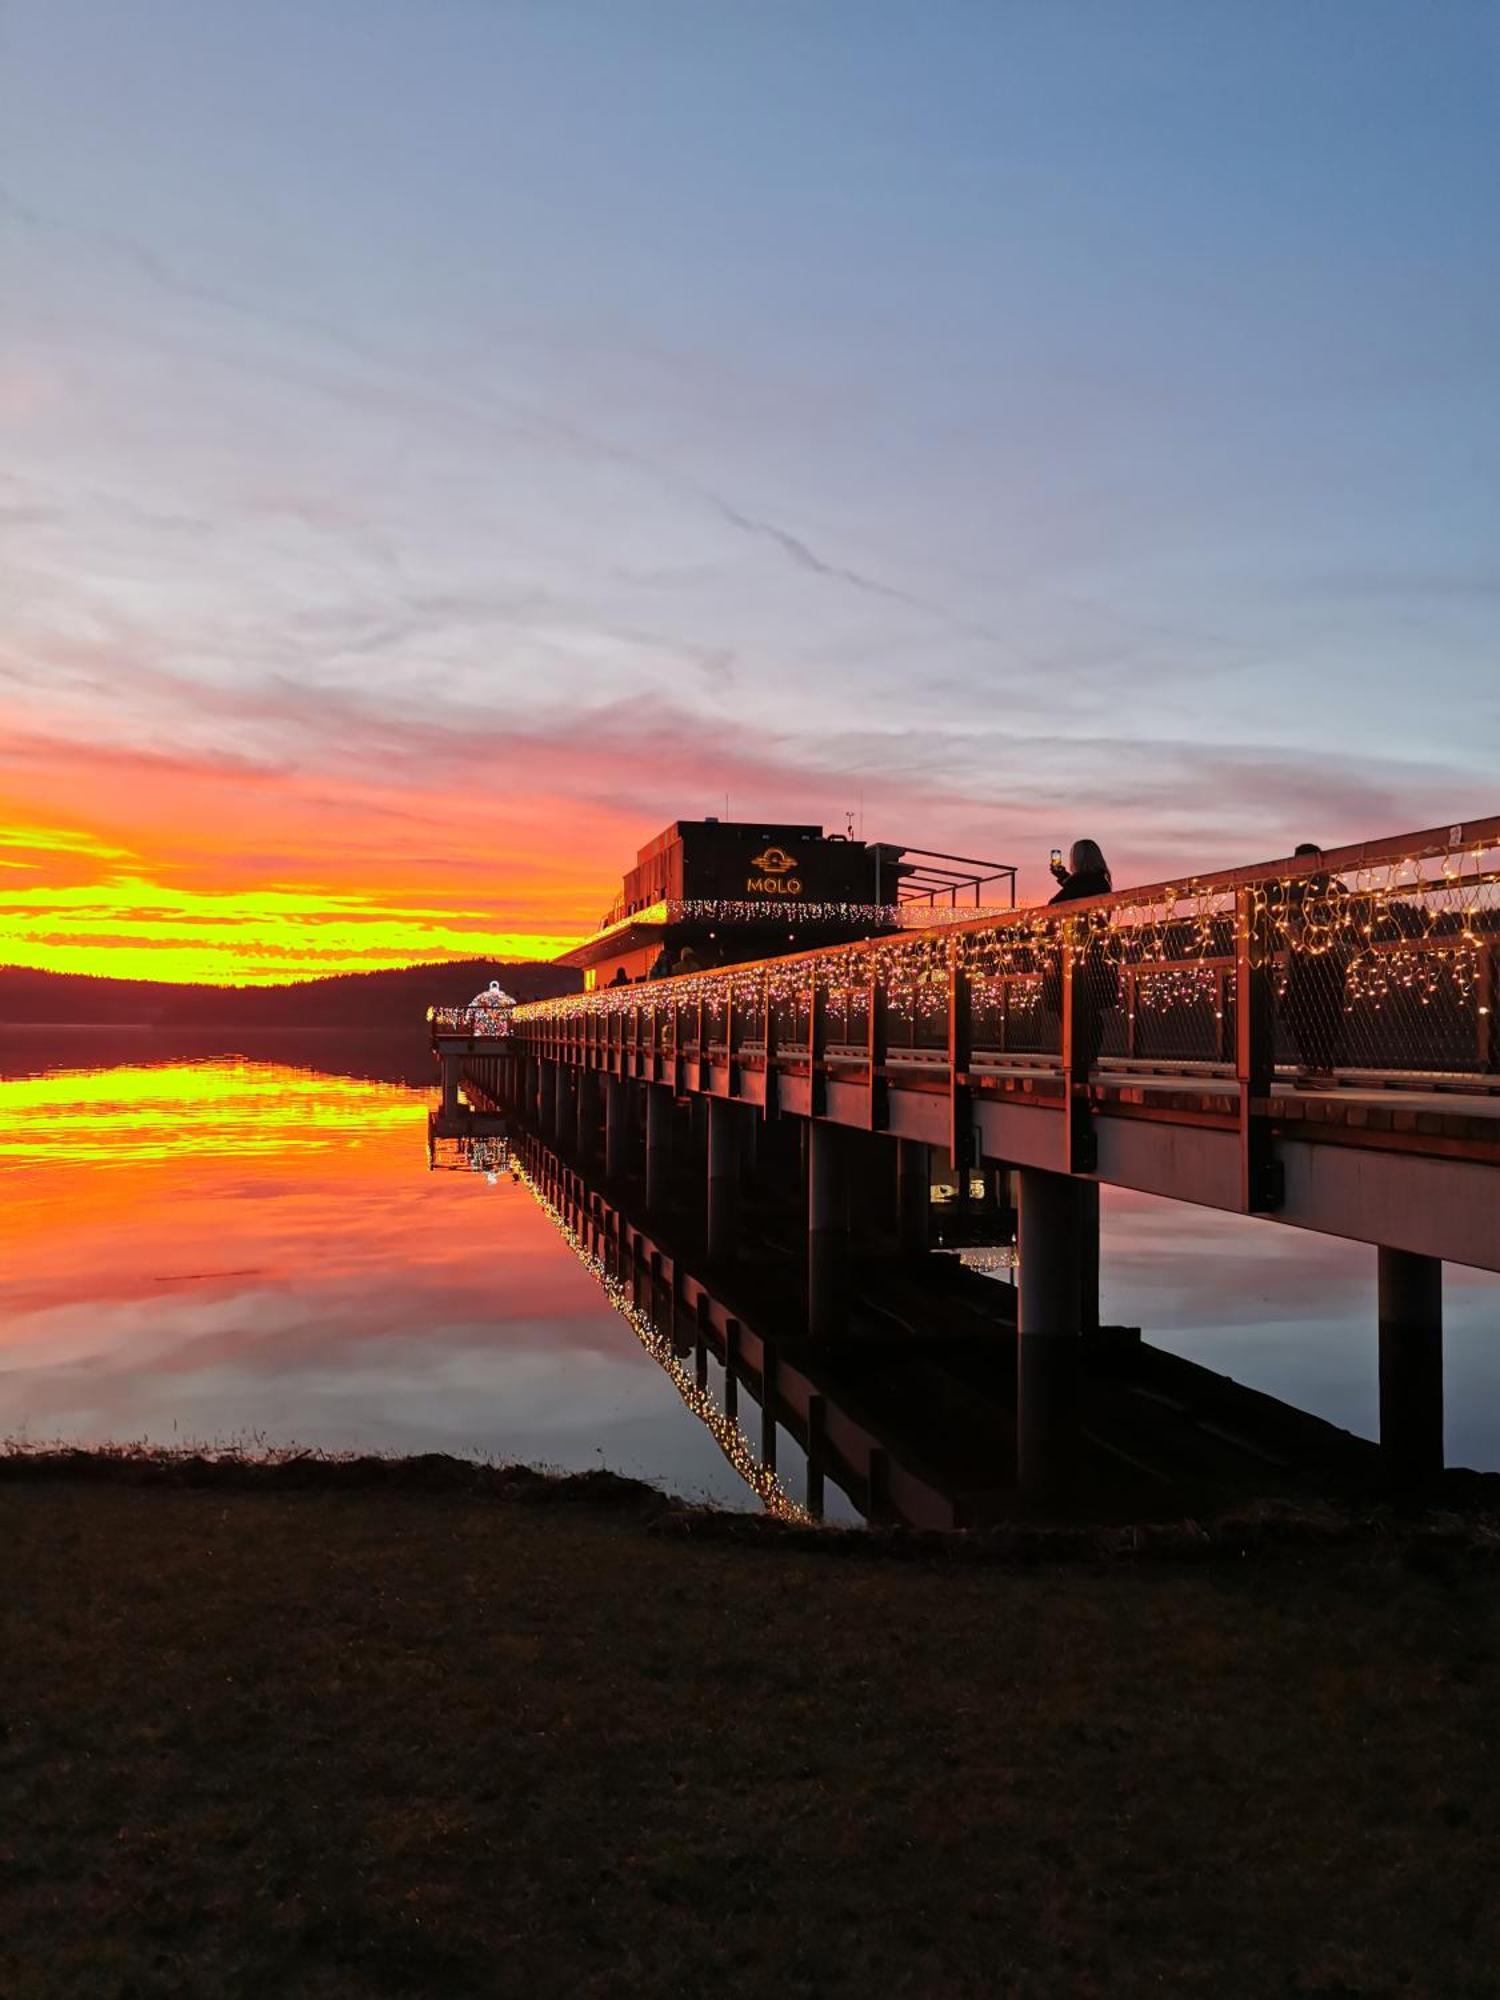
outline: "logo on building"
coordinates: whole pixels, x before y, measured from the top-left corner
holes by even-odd
[[[746,884],[747,894],[798,896],[802,893],[801,880],[792,872],[797,866],[796,860],[778,846],[770,845],[762,854],[752,859],[750,866],[761,873],[751,875]]]
[[[779,876],[787,873],[796,867],[796,861],[778,846],[771,845],[760,856],[754,857],[750,865],[766,874]]]

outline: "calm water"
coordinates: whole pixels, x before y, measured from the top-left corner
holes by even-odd
[[[7,1197],[0,1215],[0,1436],[73,1441],[224,1442],[480,1454],[579,1469],[602,1465],[732,1504],[757,1505],[706,1425],[685,1406],[685,1381],[650,1355],[528,1185],[507,1171],[429,1171],[421,1052],[339,1049],[353,1074],[328,1074],[329,1044],[276,1038],[233,1055],[137,1035],[0,1035],[0,1157]],[[1148,1338],[1368,1435],[1376,1420],[1373,1251],[1138,1197],[1106,1196],[1103,1316],[1144,1326]],[[1455,1269],[1448,1278],[1448,1436],[1451,1462],[1500,1467],[1500,1283]],[[782,1452],[782,1483],[797,1498],[796,1454]]]

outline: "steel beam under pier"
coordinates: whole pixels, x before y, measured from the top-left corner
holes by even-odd
[[[1084,1238],[1090,1226],[1097,1230],[1097,1205],[1090,1209],[1083,1184],[1063,1174],[1028,1168],[1019,1174],[1019,1330],[1017,1368],[1017,1479],[1023,1495],[1053,1494],[1067,1489],[1076,1463],[1078,1434],[1078,1389],[1083,1306],[1081,1275],[1089,1260],[1084,1254]],[[1097,1245],[1091,1259],[1097,1272]]]
[[[812,1339],[828,1338],[842,1331],[846,1320],[849,1279],[848,1209],[843,1134],[837,1126],[815,1119],[807,1125],[808,1155],[808,1330]]]
[[[738,1195],[740,1164],[736,1106],[727,1099],[710,1098],[707,1107],[707,1243],[709,1257],[716,1259],[733,1257],[737,1245]]]
[[[659,1214],[667,1203],[674,1101],[670,1086],[652,1083],[646,1085],[646,1203],[648,1212]]]
[[[1444,1469],[1444,1421],[1442,1347],[1442,1265],[1438,1259],[1381,1246],[1378,1251],[1379,1368],[1380,1439],[1389,1483],[1399,1490],[1414,1491],[1432,1483]]]

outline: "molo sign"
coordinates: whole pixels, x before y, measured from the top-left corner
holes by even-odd
[[[798,866],[797,861],[779,846],[771,845],[749,863],[752,870],[759,870],[746,878],[746,892],[752,894],[795,897],[801,895],[803,886],[801,880],[794,872]]]

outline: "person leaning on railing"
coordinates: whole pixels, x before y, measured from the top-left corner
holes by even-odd
[[[1118,969],[1105,953],[1102,924],[1094,928],[1084,949],[1075,956],[1073,971],[1075,994],[1073,1072],[1088,1077],[1096,1062],[1104,1036],[1104,1015],[1119,1003]],[[1049,865],[1060,886],[1049,904],[1054,905],[1112,894],[1112,877],[1101,849],[1092,839],[1074,841],[1065,866],[1060,859]],[[1054,955],[1044,972],[1042,995],[1044,1007],[1061,1017],[1063,1002],[1061,955]]]

